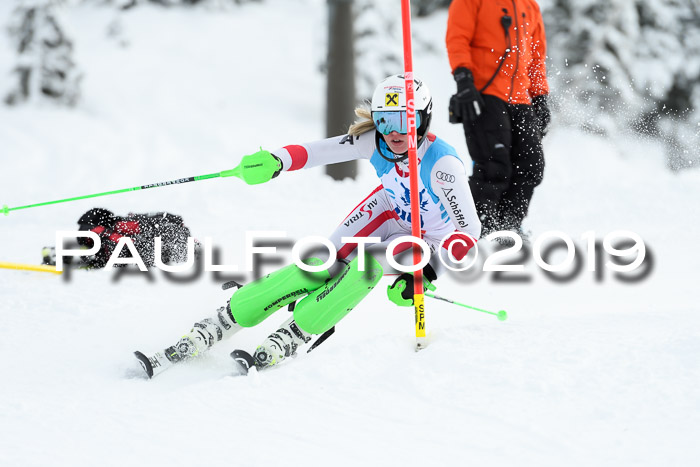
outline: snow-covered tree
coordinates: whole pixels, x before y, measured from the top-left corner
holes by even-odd
[[[184,6],[203,5],[210,5],[216,7],[222,7],[232,4],[234,5],[253,2],[260,2],[263,0],[91,0],[93,1],[105,3],[109,4],[110,3],[121,9],[126,10],[139,5],[149,3],[168,7],[186,5]]]
[[[646,135],[661,137],[668,143],[670,168],[677,169],[700,161],[698,127],[700,120],[700,83],[700,4],[695,0],[543,0],[542,4],[547,32],[550,63],[550,77],[560,110],[558,117],[564,123],[582,124],[585,128],[605,134],[614,134],[625,129],[632,129]]]
[[[34,98],[45,98],[67,105],[74,105],[79,97],[81,76],[72,58],[73,50],[73,43],[66,35],[57,18],[55,10],[56,2],[52,0],[21,0],[13,13],[9,31],[17,53],[17,62],[14,69],[18,79],[17,87],[5,97],[5,102],[10,105],[16,105]]]
[[[359,99],[370,99],[377,83],[385,77],[403,70],[401,12],[401,2],[379,2],[371,0],[354,0],[355,23],[356,79],[357,94]]]
[[[366,99],[370,98],[378,82],[390,75],[402,72],[404,68],[403,57],[403,35],[401,17],[401,2],[368,0],[354,0],[355,22],[355,41],[357,85],[357,94],[359,99]],[[422,0],[412,2],[412,14],[417,16],[430,14],[439,9],[449,5],[450,0]],[[413,27],[413,53],[431,53],[435,48],[444,47],[444,42],[436,43],[424,39],[419,28]]]
[[[412,2],[412,11],[418,16],[427,16],[435,11],[440,9],[449,7],[451,0],[415,0]]]

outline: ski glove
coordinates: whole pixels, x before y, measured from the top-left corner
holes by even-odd
[[[412,273],[403,273],[396,279],[392,285],[388,286],[387,291],[388,298],[394,303],[399,306],[414,306],[414,277]],[[425,267],[423,277],[423,286],[425,290],[435,290],[436,288],[432,283],[437,277],[434,271],[429,265]]]
[[[454,76],[457,86],[457,93],[451,97],[449,105],[449,117],[450,123],[468,123],[473,124],[481,114],[484,107],[484,102],[481,95],[475,86],[472,73],[469,69],[462,67],[457,67],[454,72]]]
[[[542,136],[546,135],[551,119],[551,114],[548,103],[547,96],[545,95],[539,95],[532,98],[532,103],[538,122],[538,126],[542,135]]]
[[[262,149],[254,154],[244,156],[237,167],[229,171],[225,171],[226,176],[234,175],[240,178],[246,183],[250,185],[265,183],[278,176],[282,169],[282,163],[280,159],[268,151]]]

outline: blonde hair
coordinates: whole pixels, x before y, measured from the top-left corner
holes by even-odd
[[[371,113],[370,109],[365,106],[355,108],[355,115],[359,118],[352,124],[351,124],[348,130],[348,134],[356,137],[360,135],[369,131],[374,130],[374,124],[372,120]]]

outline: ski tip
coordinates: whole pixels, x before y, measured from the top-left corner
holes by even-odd
[[[255,362],[253,357],[247,352],[243,350],[239,349],[232,351],[230,355],[236,364],[237,374],[240,375],[247,375],[251,369],[255,369]]]
[[[153,378],[153,368],[148,358],[144,354],[139,351],[135,351],[134,354],[138,360],[149,379]]]

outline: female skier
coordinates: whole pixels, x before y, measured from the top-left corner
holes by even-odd
[[[300,145],[289,145],[271,152],[263,150],[242,159],[243,179],[250,184],[267,182],[282,172],[359,159],[369,159],[381,182],[343,221],[330,238],[337,251],[335,261],[329,270],[308,272],[292,264],[238,289],[216,315],[199,322],[173,346],[149,356],[134,352],[150,378],[178,362],[200,355],[214,344],[244,328],[259,324],[277,310],[297,300],[293,315],[288,319],[257,348],[249,365],[262,369],[278,364],[317,334],[322,334],[334,326],[370,292],[383,276],[382,266],[373,258],[367,255],[362,268],[356,253],[358,243],[340,241],[344,237],[380,237],[382,246],[399,237],[411,235],[411,228],[405,83],[403,75],[394,75],[381,82],[374,91],[370,110],[361,107],[355,111],[359,119],[349,129],[348,134]],[[454,149],[429,132],[432,114],[432,98],[426,85],[415,78],[416,123],[418,139],[419,200],[423,238],[434,254],[440,247],[450,250],[457,260],[462,260],[480,234],[481,226],[475,209],[464,166]],[[404,272],[387,289],[390,300],[401,306],[413,306],[413,276]],[[432,284],[442,267],[435,253],[423,271],[426,288],[435,289]],[[303,262],[311,267],[325,263],[322,258],[312,257]],[[408,242],[395,249],[397,254],[411,247]]]

